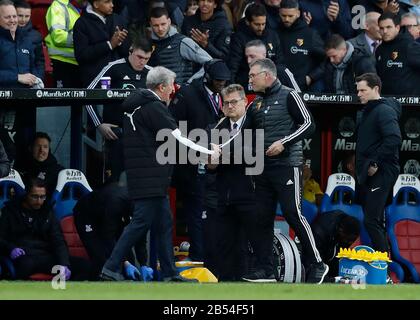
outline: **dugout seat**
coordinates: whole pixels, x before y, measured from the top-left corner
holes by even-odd
[[[419,274],[420,270],[420,182],[418,178],[413,175],[407,174],[400,174],[394,186],[392,203],[385,208],[386,220],[386,226],[388,235],[391,245],[391,249],[392,259],[406,268],[409,272],[405,278],[409,275],[415,283],[420,283],[420,278]]]
[[[81,171],[73,169],[64,169],[59,172],[57,181],[57,185],[55,190],[52,196],[53,210],[58,220],[61,221],[65,217],[73,215],[73,209],[78,200],[85,195],[91,192],[92,190],[85,176]]]
[[[4,206],[5,202],[9,201],[15,197],[19,197],[24,195],[25,191],[25,187],[20,175],[15,169],[11,169],[8,176],[4,177],[0,179],[0,210]]]
[[[309,224],[311,224],[315,219],[318,213],[318,209],[316,205],[304,199],[302,201],[302,213],[303,215],[306,219]],[[278,204],[276,211],[276,216],[278,216],[282,217],[283,215],[282,210],[280,204]]]
[[[353,177],[344,173],[337,173],[329,176],[325,193],[321,201],[320,209],[320,213],[324,213],[339,210],[343,211],[345,213],[358,219],[361,227],[360,240],[356,240],[356,244],[370,245],[371,243],[363,222],[364,218],[362,206],[355,203],[355,181]]]
[[[58,174],[57,187],[52,197],[54,214],[60,223],[65,240],[69,249],[70,255],[89,259],[89,257],[77,232],[74,222],[73,209],[79,199],[92,191],[92,190],[85,176],[81,171],[73,169],[64,169]]]

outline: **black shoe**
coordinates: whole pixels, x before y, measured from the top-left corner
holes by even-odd
[[[260,283],[270,283],[277,282],[273,273],[269,274],[268,274],[263,270],[258,270],[254,272],[253,272],[242,277],[242,280],[249,282]]]
[[[100,275],[100,279],[104,281],[124,281],[125,279],[125,278],[122,274],[118,272],[114,272],[104,267],[103,267]]]
[[[321,284],[323,281],[329,270],[329,266],[322,262],[318,262],[320,263],[315,263],[310,266],[309,268],[307,277],[306,282],[308,283],[312,283]]]
[[[186,278],[180,275],[174,275],[176,276],[168,277],[164,278],[163,281],[166,282],[183,282],[196,283],[199,281],[196,279],[192,279]]]

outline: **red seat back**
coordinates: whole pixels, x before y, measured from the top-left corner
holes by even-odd
[[[60,223],[64,238],[68,246],[70,255],[73,256],[89,259],[89,257],[83,244],[77,232],[74,222],[74,218],[71,214],[71,216],[67,216],[62,219]]]
[[[51,281],[54,276],[50,274],[38,273],[34,273],[36,274],[32,274],[29,278],[30,280],[39,281]]]
[[[400,255],[412,263],[419,274],[420,274],[420,223],[415,221],[409,220],[403,220],[396,223],[395,228],[395,234],[397,239]]]

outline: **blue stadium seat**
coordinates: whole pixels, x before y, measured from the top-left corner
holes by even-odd
[[[385,208],[386,220],[386,227],[391,246],[392,259],[407,268],[414,282],[419,283],[420,279],[419,273],[420,271],[420,182],[418,178],[412,175],[406,174],[400,174],[393,188],[393,199],[391,204]]]
[[[320,209],[320,213],[324,213],[332,211],[340,210],[347,214],[356,218],[359,220],[361,227],[361,232],[360,236],[361,244],[370,246],[371,242],[363,223],[364,217],[363,208],[359,205],[354,203],[355,197],[355,181],[353,177],[344,173],[331,174],[328,179],[327,188],[321,201]]]
[[[6,202],[10,200],[15,197],[23,196],[25,192],[25,187],[20,175],[15,169],[11,169],[9,175],[5,177],[0,179],[0,189],[1,193],[0,200],[0,208],[2,208]]]
[[[60,221],[65,217],[73,215],[73,209],[79,199],[92,191],[92,189],[87,181],[86,177],[81,171],[73,169],[65,169],[61,170],[58,176],[56,189],[52,195],[53,209],[58,221]]]
[[[56,189],[52,197],[54,213],[61,226],[62,232],[68,247],[70,255],[89,259],[87,252],[79,236],[74,223],[73,213],[73,209],[79,199],[92,191],[92,190],[85,176],[81,171],[73,169],[65,169],[59,172]]]
[[[316,217],[318,213],[318,209],[316,205],[304,199],[302,201],[302,213],[310,225],[313,222]],[[276,216],[283,216],[282,210],[280,204],[278,204],[276,211]]]

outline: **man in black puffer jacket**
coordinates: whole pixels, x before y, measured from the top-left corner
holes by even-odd
[[[172,221],[167,192],[170,185],[173,163],[165,155],[165,150],[171,154],[176,151],[176,144],[174,140],[168,142],[167,146],[175,149],[163,149],[161,140],[175,138],[195,150],[210,154],[215,153],[202,147],[183,137],[174,120],[167,108],[173,89],[175,73],[163,67],[156,67],[149,71],[146,81],[147,89],[139,89],[128,97],[123,103],[122,107],[125,112],[123,133],[125,164],[129,197],[134,203],[133,217],[128,225],[124,230],[102,270],[101,277],[105,280],[124,280],[122,273],[122,263],[131,247],[149,231],[152,224],[156,226],[154,234],[158,239],[158,253],[162,276],[165,281],[184,281],[188,280],[176,274],[172,244]],[[165,136],[166,132],[170,136]]]
[[[401,113],[401,104],[393,98],[384,99],[380,97],[381,79],[375,74],[365,74],[356,78],[358,94],[361,102],[364,106],[357,116],[356,168],[357,179],[360,186],[360,195],[364,212],[364,224],[372,242],[372,246],[376,251],[387,252],[389,248],[384,227],[384,210],[388,196],[391,191],[400,171],[399,162],[399,151],[402,140],[400,128],[398,124]]]
[[[30,179],[26,184],[26,194],[23,199],[18,199],[13,201],[7,202],[5,207],[1,209],[0,222],[0,255],[8,256],[12,261],[15,268],[17,279],[28,279],[31,274],[38,273],[55,273],[53,266],[61,266],[60,272],[66,279],[79,280],[88,280],[90,271],[90,265],[87,260],[77,257],[70,257],[68,249],[61,230],[60,226],[46,200],[46,185],[42,180],[36,179]]]
[[[257,271],[243,277],[244,280],[254,282],[270,282],[275,281],[273,270],[273,257],[272,253],[274,221],[277,204],[279,202],[287,222],[296,233],[302,245],[307,273],[307,282],[316,283],[322,283],[329,267],[323,263],[315,244],[309,224],[301,213],[302,187],[302,139],[307,137],[313,132],[314,126],[312,117],[297,92],[289,88],[283,86],[277,78],[276,66],[270,59],[260,59],[250,65],[249,80],[254,90],[263,96],[256,99],[248,109],[248,116],[252,129],[264,129],[264,167],[263,172],[255,177],[258,221],[255,226],[257,234],[258,244],[254,247],[259,266]],[[256,149],[258,153],[258,143],[257,139]]]
[[[199,8],[195,15],[186,17],[184,20],[182,27],[182,33],[187,36],[192,38],[196,42],[214,58],[223,59],[225,60],[229,52],[230,38],[232,31],[231,26],[222,7],[223,0],[209,0],[205,1],[199,1]]]

